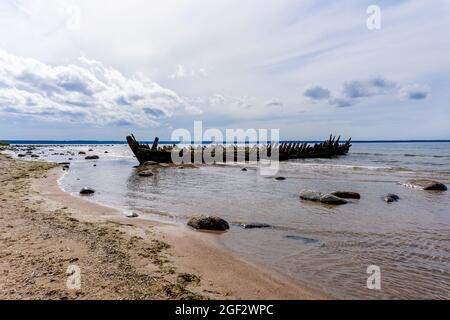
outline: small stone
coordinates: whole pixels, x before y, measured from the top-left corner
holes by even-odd
[[[272,226],[268,224],[263,223],[259,223],[255,222],[256,223],[242,223],[241,226],[242,228],[247,229],[252,229],[267,228],[271,228]]]
[[[241,171],[245,171],[243,172],[247,171],[247,168],[242,168]]]
[[[139,216],[138,214],[133,212],[134,213],[127,214],[126,217],[129,218],[135,218]]]
[[[148,171],[144,171],[137,174],[141,177],[149,177],[154,175],[152,172]]]
[[[276,176],[275,180],[282,181],[282,180],[286,180],[286,178],[281,176],[277,177]]]
[[[87,187],[85,187],[81,189],[79,193],[82,195],[90,195],[95,193],[95,190]]]
[[[94,160],[99,159],[99,156],[95,155],[91,155],[93,156],[86,156],[85,159],[88,160]]]
[[[83,151],[79,151],[78,154],[80,155],[84,155],[87,153]]]

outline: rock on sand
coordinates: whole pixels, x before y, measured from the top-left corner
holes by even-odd
[[[205,230],[224,231],[230,228],[228,222],[223,219],[219,217],[211,216],[207,216],[201,215],[203,216],[197,216],[190,218],[187,224],[189,226],[195,229],[201,230]]]

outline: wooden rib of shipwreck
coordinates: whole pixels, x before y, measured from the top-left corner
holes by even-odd
[[[279,160],[283,161],[291,159],[320,158],[329,158],[348,154],[351,145],[351,138],[340,144],[340,137],[330,135],[329,139],[323,142],[312,145],[300,142],[288,142],[268,144],[258,148],[256,147],[220,146],[213,146],[218,150],[217,148],[222,148],[223,156],[223,162],[232,161],[236,162],[246,160],[244,161],[254,160],[258,161],[262,159],[266,156],[271,158],[272,152],[278,152]],[[179,148],[175,146],[165,146],[161,147],[157,146],[160,138],[156,137],[152,145],[140,144],[136,139],[132,134],[126,138],[132,151],[141,165],[148,161],[153,161],[159,163],[172,163],[172,151],[178,151],[180,156],[187,152],[191,154],[191,162],[195,162],[194,159],[201,159],[205,163],[203,155],[206,149],[213,157],[216,153],[208,149],[204,146]],[[229,154],[233,153],[233,156],[227,157],[227,153]]]

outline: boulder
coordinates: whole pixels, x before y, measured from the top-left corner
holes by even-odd
[[[320,198],[320,202],[325,204],[336,205],[341,205],[349,203],[344,199],[343,199],[331,194],[326,194],[321,197]]]
[[[447,190],[447,186],[437,181],[425,179],[412,179],[414,180],[409,180],[401,184],[408,187],[412,188],[425,190],[430,191],[445,191]]]
[[[142,171],[144,172],[140,172],[137,174],[141,177],[149,177],[154,175],[152,172],[148,171]]]
[[[91,155],[93,156],[86,156],[85,159],[88,160],[94,160],[99,159],[99,156],[95,155]]]
[[[342,191],[335,191],[330,194],[340,198],[345,199],[359,199],[361,198],[360,194],[356,192]]]
[[[211,216],[205,216],[201,215],[203,216],[197,216],[190,218],[187,224],[189,226],[195,229],[202,230],[224,231],[230,228],[228,222],[223,219],[219,217]]]
[[[299,196],[300,196],[300,199],[310,201],[320,201],[320,199],[324,194],[321,192],[319,192],[308,190],[304,191],[302,191]]]
[[[95,190],[91,188],[85,187],[81,189],[79,193],[82,195],[90,195],[95,193]]]

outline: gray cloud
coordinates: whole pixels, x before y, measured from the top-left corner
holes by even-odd
[[[342,89],[341,94],[336,95],[332,95],[329,90],[320,86],[311,87],[305,91],[304,95],[314,100],[324,100],[326,99],[329,104],[338,107],[349,107],[354,105],[363,98],[368,98],[385,95],[395,98],[400,97],[411,100],[422,100],[427,98],[429,94],[428,89],[421,85],[415,85],[399,86],[396,82],[388,80],[382,77],[376,77],[364,80],[354,80],[345,82]]]
[[[330,98],[331,95],[329,90],[325,88],[319,86],[315,86],[308,89],[304,92],[304,96],[316,100],[326,99]]]
[[[366,80],[355,80],[348,82],[344,83],[343,89],[343,93],[345,97],[350,99],[366,97],[388,94],[394,92],[397,88],[397,83],[393,82],[380,77],[370,79]]]
[[[101,125],[121,126],[134,124],[139,126],[156,125],[158,119],[171,116],[175,113],[200,113],[198,109],[194,107],[174,92],[161,86],[140,74],[127,78],[115,69],[104,66],[101,62],[80,58],[77,65],[68,65],[52,66],[33,59],[22,58],[0,50],[0,81],[2,85],[0,89],[0,112],[33,117],[43,117],[47,120],[79,122]]]
[[[283,105],[284,104],[279,101],[274,99],[272,99],[268,101],[264,104],[268,107],[282,107]]]
[[[405,99],[414,100],[423,100],[429,97],[429,90],[427,87],[417,84],[413,84],[415,85],[410,85],[403,88],[402,88],[401,92],[401,96]]]

